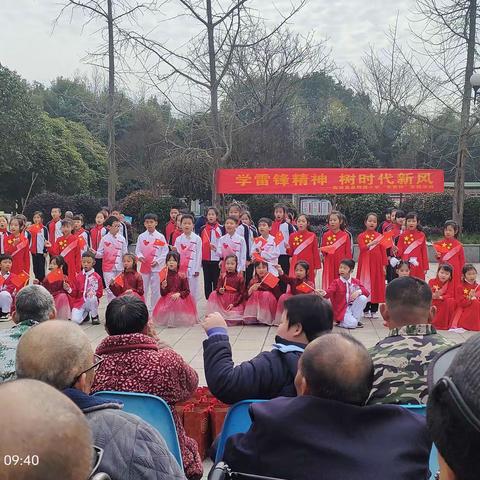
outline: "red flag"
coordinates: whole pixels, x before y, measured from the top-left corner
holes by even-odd
[[[165,279],[166,281],[168,271],[168,267],[165,266],[165,267],[160,270],[159,275],[160,279],[160,283],[162,283]]]
[[[260,236],[254,239],[254,243],[260,243],[260,248],[263,248],[267,242],[267,241],[264,237]]]
[[[393,241],[394,233],[395,233],[394,230],[389,230],[391,231],[388,231],[383,234],[383,238],[381,239],[380,244],[381,245],[387,249],[392,247],[394,243]]]
[[[314,291],[314,288],[305,282],[303,282],[297,286],[296,289],[298,291],[302,293],[310,293]]]
[[[25,272],[24,271],[19,274],[12,274],[12,283],[19,289],[26,285],[26,284],[29,280],[29,275]]]
[[[284,237],[282,232],[280,231],[278,231],[275,236],[275,245],[277,245],[277,246],[284,241]]]
[[[325,253],[330,254],[335,252],[335,249],[333,245],[326,245],[328,246],[324,246],[320,249],[322,253]]]
[[[86,242],[83,236],[79,236],[78,239],[78,245],[81,251],[82,250],[83,250],[86,245]]]
[[[162,247],[166,245],[166,243],[159,239],[155,239],[154,244],[154,246],[157,246]]]
[[[224,287],[225,291],[232,292],[237,292],[237,290],[235,288],[228,285],[225,285]]]
[[[55,268],[55,269],[49,272],[46,277],[49,282],[53,283],[57,281],[63,281],[64,279],[64,274],[62,269],[60,268]]]
[[[123,288],[124,286],[124,278],[123,273],[121,273],[114,279],[114,283],[118,285],[119,287]]]
[[[256,253],[254,253],[252,257],[253,257],[254,262],[265,262],[265,261],[261,256],[260,254]]]
[[[269,272],[263,279],[261,282],[262,283],[266,284],[268,287],[273,288],[279,283],[279,278]]]
[[[38,224],[34,224],[30,226],[29,225],[28,230],[29,232],[38,234],[42,229],[42,225]]]
[[[439,254],[443,254],[448,252],[449,251],[451,247],[449,248],[448,249],[448,244],[443,240],[439,240],[441,241],[434,242],[433,245],[435,249]]]

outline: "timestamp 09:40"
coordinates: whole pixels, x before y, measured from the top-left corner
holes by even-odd
[[[39,465],[39,456],[34,454],[30,455],[21,456],[19,455],[14,454],[10,455],[3,455],[3,466],[21,466],[25,465],[30,466],[35,466]]]

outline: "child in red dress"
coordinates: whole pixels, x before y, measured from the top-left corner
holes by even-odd
[[[462,332],[463,330],[480,331],[480,307],[478,285],[476,281],[477,277],[477,270],[472,264],[466,264],[462,270],[463,280],[457,288],[456,295],[456,310],[452,322],[450,330]]]
[[[432,292],[432,303],[436,308],[437,310],[432,322],[436,329],[445,330],[449,329],[455,309],[455,288],[452,280],[453,268],[447,264],[440,264],[438,268],[436,278],[432,279],[428,282]]]
[[[400,259],[409,261],[411,265],[411,275],[422,280],[425,280],[425,276],[429,269],[428,252],[427,253],[426,237],[422,230],[418,219],[418,215],[414,212],[411,212],[406,215],[406,230],[399,237],[397,248],[398,248],[397,255]]]
[[[255,274],[249,285],[248,294],[248,299],[245,306],[244,315],[244,324],[253,324],[262,323],[268,325],[278,325],[275,318],[277,301],[281,294],[278,284],[273,288],[263,282],[268,273],[268,264],[264,261],[256,261],[254,265],[255,267]]]
[[[451,265],[453,269],[452,280],[455,292],[462,280],[462,269],[465,264],[465,258],[463,244],[457,240],[459,231],[459,227],[457,223],[451,220],[444,223],[444,238],[439,241],[434,243],[435,249],[437,250],[436,255],[439,263]]]
[[[10,235],[10,233],[8,230],[8,220],[6,216],[2,214],[0,214],[0,254],[4,254],[5,252],[5,240],[8,235]]]
[[[218,312],[224,317],[228,325],[232,326],[241,324],[243,320],[245,293],[246,288],[243,273],[238,273],[237,268],[238,258],[234,255],[229,255],[224,259],[225,267],[225,273],[221,274],[218,281],[216,290],[211,293],[207,302],[207,315],[211,313]]]
[[[10,255],[12,258],[12,264],[11,273],[17,275],[24,272],[29,275],[30,273],[30,257],[29,240],[24,234],[25,223],[22,218],[12,217],[10,224],[10,234],[5,239],[5,253]]]
[[[309,220],[307,216],[302,214],[297,217],[297,225],[298,231],[290,235],[289,242],[288,252],[291,256],[291,266],[295,267],[299,261],[305,261],[310,267],[308,273],[308,279],[315,284],[316,273],[321,267],[321,263],[318,242],[316,234],[313,232],[309,231]],[[296,275],[293,269],[290,269],[290,276],[295,279]]]
[[[363,233],[359,234],[357,241],[360,252],[358,262],[358,267],[356,277],[365,288],[370,291],[369,301],[365,307],[364,314],[365,318],[378,318],[378,313],[379,303],[385,303],[385,280],[387,261],[386,249],[380,242],[384,236],[376,231],[378,223],[378,216],[374,213],[369,213],[364,221],[366,229]]]
[[[280,281],[287,285],[286,293],[282,294],[278,300],[275,319],[275,324],[279,324],[284,310],[284,302],[289,298],[295,295],[304,294],[318,293],[315,289],[315,285],[313,281],[309,280],[308,276],[310,268],[308,262],[301,260],[296,263],[293,271],[296,276],[293,278],[286,275],[280,265],[276,266],[280,277]],[[293,272],[291,268],[289,272]]]
[[[68,267],[64,258],[60,255],[51,258],[49,266],[49,272],[43,280],[42,284],[52,295],[54,299],[57,314],[56,318],[66,320],[71,318],[71,310],[69,296],[67,292],[69,289],[65,287],[68,281]]]
[[[350,235],[345,231],[346,226],[343,214],[337,211],[332,211],[328,217],[329,230],[324,233],[322,237],[321,249],[323,257],[323,263],[322,286],[323,290],[327,290],[330,285],[335,279],[339,278],[339,270],[340,262],[344,259],[352,259],[352,253]]]
[[[142,275],[137,270],[137,263],[135,255],[128,253],[123,255],[123,259],[122,259],[124,268],[123,272],[118,276],[110,281],[110,289],[115,297],[126,295],[134,295],[144,301],[144,291]]]
[[[170,327],[179,326],[191,326],[197,323],[198,318],[196,306],[189,289],[188,280],[185,275],[179,274],[180,262],[180,255],[173,251],[168,253],[166,257],[166,278],[160,283],[160,289],[161,296],[156,305],[153,311],[152,318],[157,325]],[[163,269],[160,274],[165,272]]]
[[[360,321],[364,309],[367,303],[370,293],[356,278],[351,277],[356,263],[351,259],[345,259],[340,262],[339,269],[339,278],[333,281],[327,290],[322,292],[323,296],[331,301],[334,314],[334,318],[338,326],[342,328],[352,329],[364,326]]]

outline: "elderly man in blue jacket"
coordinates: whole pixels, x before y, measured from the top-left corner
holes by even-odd
[[[330,305],[318,295],[295,295],[284,302],[285,308],[272,351],[263,352],[252,359],[235,366],[232,357],[232,349],[229,341],[227,324],[219,312],[208,315],[202,325],[209,337],[203,342],[205,374],[208,386],[212,393],[223,402],[231,404],[247,399],[270,399],[280,396],[296,396],[294,381],[297,370],[298,361],[307,344],[323,334],[331,332],[333,324],[333,313]]]

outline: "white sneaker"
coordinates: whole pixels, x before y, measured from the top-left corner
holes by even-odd
[[[371,314],[371,318],[374,319],[378,319],[379,317],[379,316],[378,312],[372,312]]]
[[[369,312],[364,312],[363,315],[364,318],[373,318],[373,314],[372,313],[368,311]]]

